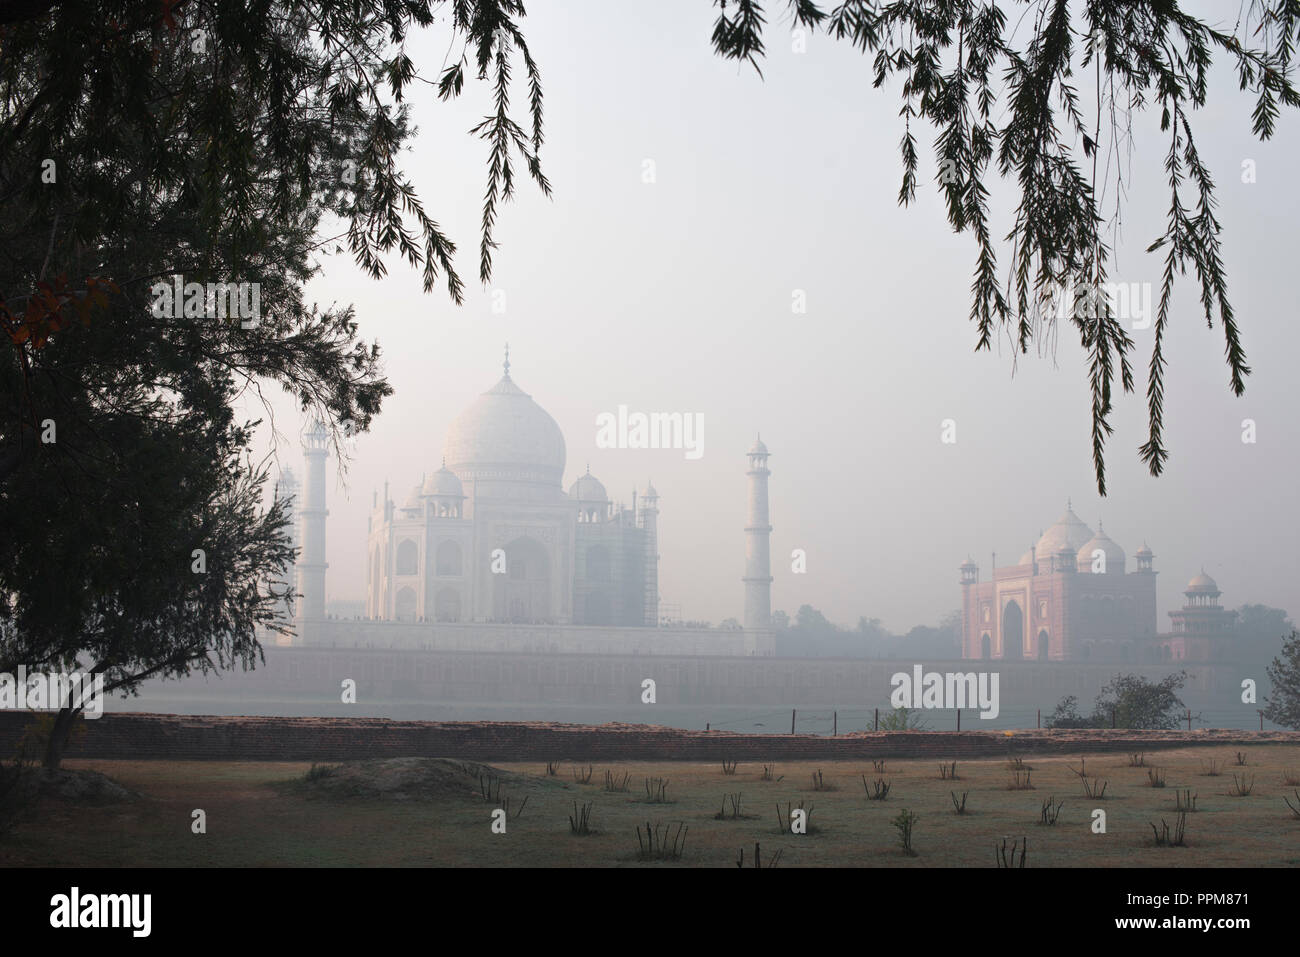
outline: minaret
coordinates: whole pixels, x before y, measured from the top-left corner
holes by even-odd
[[[749,498],[748,517],[746,529],[746,558],[744,628],[748,630],[769,630],[771,625],[771,584],[773,579],[770,573],[770,534],[772,529],[769,523],[767,460],[770,454],[759,437],[748,453]]]
[[[641,498],[640,514],[642,527],[645,533],[645,602],[644,625],[651,627],[657,627],[659,623],[658,593],[658,565],[659,561],[657,531],[658,495],[652,484],[648,484]]]
[[[283,573],[283,584],[276,584],[274,593],[279,594],[282,587],[285,594],[285,607],[283,611],[285,618],[289,618],[290,597],[297,589],[297,565],[300,543],[299,521],[300,493],[300,484],[291,468],[286,467],[275,487],[275,500],[285,502],[285,514],[289,523],[286,529],[294,554]]]
[[[318,636],[319,624],[325,617],[326,537],[326,477],[325,462],[327,455],[328,433],[323,423],[318,420],[304,437],[303,443],[306,462],[306,479],[303,505],[299,510],[301,543],[298,566],[298,590],[300,594],[297,623],[297,644],[311,644]]]
[[[976,608],[978,604],[978,567],[971,556],[960,566],[960,581],[962,588],[962,658],[981,658],[980,650],[976,646],[974,635],[977,630]]]

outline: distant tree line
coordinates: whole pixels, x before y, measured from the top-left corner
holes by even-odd
[[[792,621],[785,611],[776,611],[772,621],[776,632],[776,652],[778,656],[809,657],[893,658],[911,656],[930,659],[959,658],[961,654],[961,620],[959,612],[953,611],[943,617],[938,626],[917,625],[902,635],[889,632],[877,618],[860,617],[855,628],[842,628],[828,620],[823,613],[806,603],[798,609]]]

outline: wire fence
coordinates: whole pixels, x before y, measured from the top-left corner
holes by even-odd
[[[705,729],[760,734],[785,733],[821,735],[888,729],[901,730],[894,708],[887,704],[880,707],[837,709],[777,709],[738,714],[727,713],[705,718]],[[913,730],[929,731],[1026,730],[1048,727],[1052,712],[1033,708],[1002,708],[995,717],[982,718],[980,710],[973,709],[912,709],[908,711],[908,727]],[[1287,730],[1264,719],[1258,709],[1214,710],[1184,709],[1178,716],[1178,730],[1216,729],[1229,730]]]

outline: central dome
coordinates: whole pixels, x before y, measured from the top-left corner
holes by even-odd
[[[445,466],[464,479],[481,478],[536,482],[559,486],[566,462],[566,447],[562,432],[553,418],[512,381],[508,371],[491,390],[484,393],[458,416],[449,430],[444,449]]]
[[[1056,555],[1063,549],[1068,548],[1071,553],[1075,553],[1093,538],[1093,531],[1079,519],[1068,505],[1065,514],[1041,536],[1036,546],[1036,551],[1040,560],[1045,560],[1050,556]]]

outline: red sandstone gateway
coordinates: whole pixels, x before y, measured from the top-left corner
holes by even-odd
[[[963,601],[963,654],[965,658],[1016,661],[1124,662],[1138,664],[1177,661],[1208,663],[1221,660],[1237,613],[1220,607],[1218,586],[1203,572],[1188,582],[1185,608],[1171,613],[1171,632],[1158,633],[1154,553],[1144,544],[1135,554],[1137,569],[1128,573],[1124,550],[1106,535],[1100,524],[1095,535],[1068,506],[1065,512],[1014,565],[994,566],[990,580],[980,581],[978,565],[970,558],[960,566]]]

